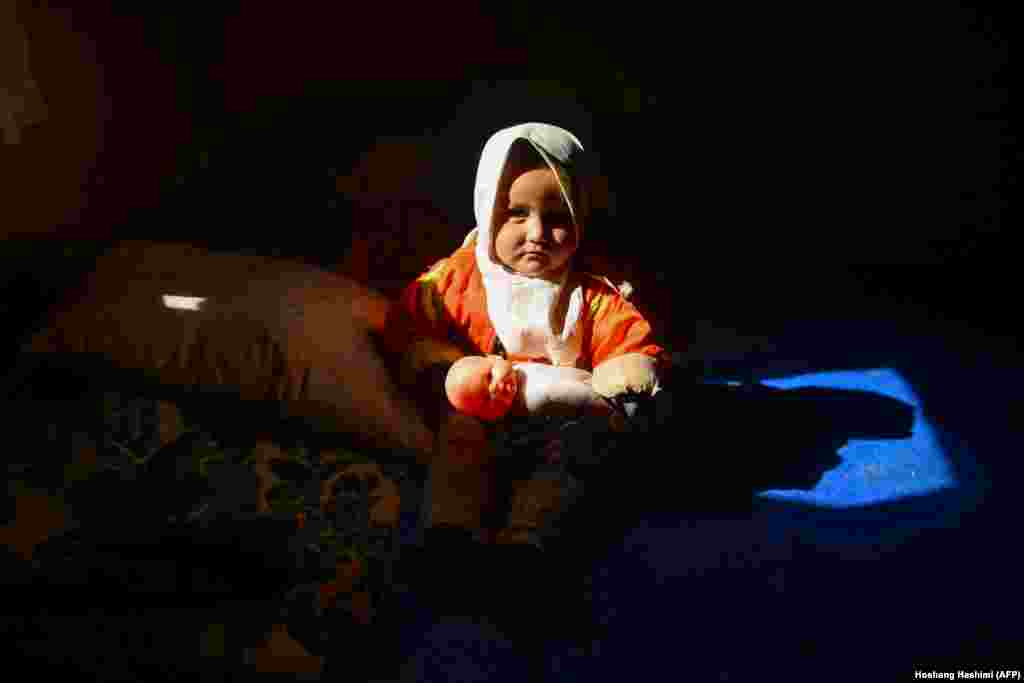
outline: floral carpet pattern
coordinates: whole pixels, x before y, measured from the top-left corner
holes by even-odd
[[[175,403],[92,387],[70,399],[37,399],[30,391],[9,401],[8,414],[21,446],[7,453],[8,501],[0,534],[11,576],[19,576],[28,596],[6,618],[17,649],[51,668],[62,662],[76,671],[100,671],[107,680],[160,678],[162,674],[216,670],[321,671],[329,640],[380,642],[378,624],[395,587],[394,568],[403,532],[402,495],[414,500],[422,489],[405,464],[380,464],[347,449],[314,447],[295,439],[285,443],[237,439],[218,430],[216,414],[184,414]],[[357,649],[346,658],[348,672],[371,665]],[[164,626],[153,633],[153,622],[163,620]],[[163,616],[142,622],[143,614]]]

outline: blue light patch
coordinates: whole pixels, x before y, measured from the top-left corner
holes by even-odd
[[[958,487],[955,476],[939,442],[934,426],[925,418],[920,400],[899,373],[889,369],[878,369],[816,373],[778,379],[764,380],[764,384],[779,388],[820,387],[871,392],[902,400],[915,408],[915,419],[911,437],[906,439],[868,440],[851,440],[838,453],[842,460],[841,464],[825,473],[813,490],[768,490],[758,495],[766,499],[792,501],[828,508],[849,508],[889,502]]]

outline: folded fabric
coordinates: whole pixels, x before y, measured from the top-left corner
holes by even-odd
[[[377,447],[410,449],[421,454],[432,453],[434,438],[413,404],[400,396],[370,336],[386,312],[386,299],[340,275],[298,263],[259,257],[214,253],[186,244],[124,243],[99,258],[84,287],[53,310],[46,325],[26,342],[24,352],[101,358],[115,368],[145,371],[167,388],[228,391],[246,400],[279,402],[284,416],[306,420],[322,430],[346,432]]]

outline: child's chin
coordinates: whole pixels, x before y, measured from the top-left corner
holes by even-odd
[[[518,264],[517,271],[523,274],[533,276],[542,274],[546,269],[544,264],[529,261],[527,262]]]
[[[550,279],[555,279],[565,271],[567,263],[556,264],[550,261],[545,261],[542,263],[528,263],[526,268],[519,270],[524,274],[533,277],[540,277]]]

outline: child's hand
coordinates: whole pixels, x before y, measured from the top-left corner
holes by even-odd
[[[509,362],[499,358],[478,356],[467,356],[452,365],[445,380],[445,391],[451,405],[458,411],[488,421],[495,421],[506,415],[513,406],[515,398],[519,391],[518,374]]]
[[[511,363],[501,358],[496,358],[491,371],[491,382],[489,388],[492,397],[499,398],[513,398],[518,389],[518,378]]]
[[[654,395],[660,388],[656,362],[652,357],[638,353],[629,353],[606,361],[594,369],[592,384],[594,390],[603,397],[611,398],[629,392],[650,395]]]

